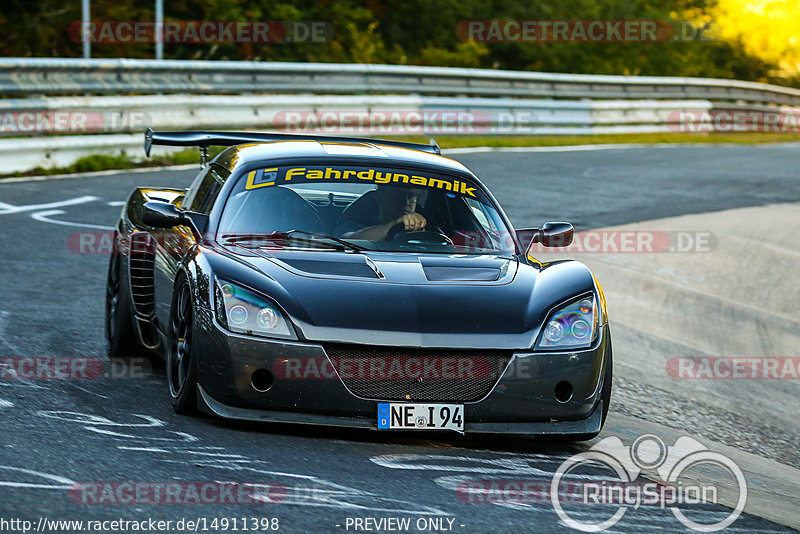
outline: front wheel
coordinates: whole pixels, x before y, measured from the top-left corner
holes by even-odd
[[[185,278],[181,277],[176,286],[170,313],[170,325],[167,360],[167,380],[174,412],[185,415],[197,414],[197,371],[192,342],[194,313],[190,287]]]

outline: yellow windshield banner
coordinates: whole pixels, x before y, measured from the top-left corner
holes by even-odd
[[[336,181],[371,182],[378,185],[395,184],[401,184],[441,190],[477,198],[475,187],[471,187],[464,181],[442,177],[433,177],[414,174],[397,172],[393,170],[369,168],[317,167],[274,167],[252,171],[248,173],[245,187],[247,190],[278,185],[287,185],[293,183],[312,183],[316,181]]]

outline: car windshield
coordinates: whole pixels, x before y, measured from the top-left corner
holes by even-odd
[[[244,174],[238,179],[225,205],[219,224],[218,236],[241,243],[251,235],[250,246],[282,246],[322,249],[327,247],[309,247],[310,242],[338,244],[341,249],[405,252],[464,253],[468,254],[515,253],[515,246],[509,230],[493,204],[475,184],[460,177],[409,169],[348,166],[287,166],[259,168]],[[336,240],[325,240],[326,235]]]

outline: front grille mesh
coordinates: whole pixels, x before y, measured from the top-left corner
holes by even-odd
[[[348,389],[356,396],[368,399],[391,401],[463,402],[478,401],[487,395],[497,382],[508,364],[512,355],[511,351],[493,350],[435,349],[422,349],[344,344],[325,344],[324,348],[331,363]]]

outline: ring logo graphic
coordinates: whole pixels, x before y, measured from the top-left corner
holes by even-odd
[[[685,527],[700,532],[717,532],[731,525],[743,511],[747,498],[747,485],[742,471],[730,458],[710,450],[698,441],[686,436],[678,438],[672,446],[667,446],[662,439],[653,435],[641,435],[628,447],[617,437],[610,437],[602,440],[585,452],[572,456],[563,462],[555,472],[550,485],[550,499],[559,519],[569,527],[584,532],[600,532],[610,528],[620,521],[630,506],[637,509],[642,505],[652,505],[668,508]],[[738,488],[738,499],[735,506],[727,516],[713,515],[715,522],[699,522],[687,516],[691,508],[703,504],[717,504],[718,487],[712,484],[695,483],[687,479],[687,473],[700,466],[706,476],[709,471],[726,473],[734,482],[730,487]],[[619,507],[607,519],[599,520],[596,515],[588,516],[579,510],[570,515],[563,505],[576,503],[585,504],[611,504]],[[575,485],[577,479],[583,495],[571,495],[569,500],[564,500],[563,486]],[[619,480],[601,480],[596,473],[597,464],[612,471]],[[656,472],[660,482],[636,481],[643,469]],[[586,469],[593,469],[593,474],[586,474]]]

